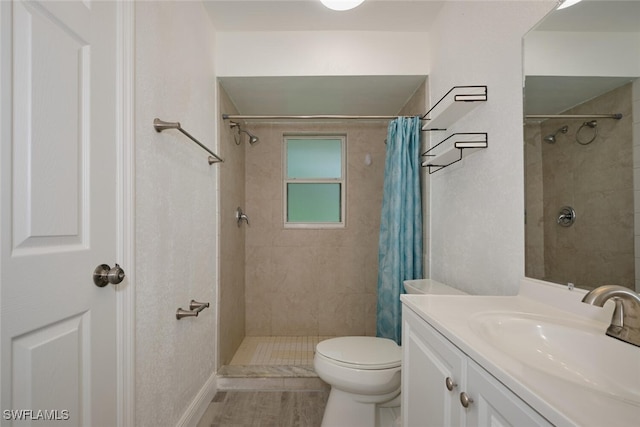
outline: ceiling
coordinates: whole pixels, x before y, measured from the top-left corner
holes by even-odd
[[[441,0],[367,0],[355,9],[339,12],[328,9],[318,0],[288,0],[282,1],[260,0],[204,0],[205,7],[217,31],[227,32],[232,31],[384,31],[419,32],[428,31],[438,12],[445,2]]]
[[[527,76],[525,83],[525,92],[524,96],[526,101],[525,114],[538,115],[550,115],[559,114],[588,100],[593,99],[633,80],[633,78],[625,77],[588,77],[566,76]],[[604,114],[609,112],[600,112]]]
[[[260,115],[301,115],[324,114],[355,115],[396,115],[424,80],[426,76],[331,76],[327,77],[220,77],[221,83],[241,114]],[[205,7],[217,32],[320,31],[379,31],[428,32],[446,1],[434,0],[368,0],[353,10],[338,12],[327,9],[317,0],[203,0]],[[536,27],[535,31],[597,31],[640,32],[640,1],[585,0],[575,6],[550,14]],[[615,79],[595,78],[588,82],[584,80],[573,83],[566,77],[527,80],[535,89],[535,96],[527,94],[525,99],[536,103],[526,106],[526,113],[560,111],[605,92],[613,85],[623,84]]]

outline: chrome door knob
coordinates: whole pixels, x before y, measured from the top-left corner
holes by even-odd
[[[95,285],[99,287],[103,287],[109,284],[113,284],[115,285],[121,283],[125,277],[125,273],[123,269],[116,263],[113,268],[106,264],[102,264],[97,267],[94,271],[93,276],[93,281]]]

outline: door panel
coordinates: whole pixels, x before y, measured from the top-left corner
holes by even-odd
[[[12,377],[16,380],[13,389],[13,407],[18,408],[60,408],[59,417],[64,417],[63,410],[68,411],[69,417],[65,425],[79,426],[92,424],[88,413],[81,413],[82,401],[90,401],[88,378],[83,378],[82,364],[90,359],[90,341],[88,333],[91,329],[89,314],[85,314],[43,327],[38,330],[13,338],[13,364]],[[60,394],[56,387],[63,384],[66,392]],[[69,414],[74,414],[73,419]]]
[[[0,2],[0,96],[0,256],[0,404],[3,410],[47,411],[48,417],[68,417],[64,425],[116,426],[117,422],[116,391],[116,289],[112,285],[100,289],[92,283],[92,274],[97,264],[116,264],[117,225],[116,218],[116,188],[118,181],[116,118],[116,1],[91,1]],[[27,413],[25,425],[38,423]],[[11,424],[3,412],[3,423]]]
[[[90,89],[89,84],[91,71],[89,35],[85,22],[89,22],[89,12],[82,3],[75,6],[77,18],[64,23],[44,8],[30,8],[21,3],[14,3],[14,40],[15,52],[13,68],[14,79],[13,118],[14,141],[19,142],[14,145],[14,250],[19,254],[26,249],[44,252],[48,246],[52,251],[67,250],[83,242],[84,233],[82,220],[87,214],[88,204],[84,197],[88,167],[85,154],[89,152]],[[75,28],[85,34],[78,34]]]

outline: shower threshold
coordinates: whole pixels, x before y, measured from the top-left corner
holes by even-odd
[[[218,389],[223,390],[324,390],[328,387],[323,381],[319,379],[313,368],[313,357],[316,344],[325,339],[332,338],[328,336],[269,336],[267,337],[245,337],[229,365],[222,366],[218,373]]]

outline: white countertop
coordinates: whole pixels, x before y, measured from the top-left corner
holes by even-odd
[[[480,336],[470,326],[476,316],[489,312],[513,312],[553,318],[560,318],[587,324],[591,327],[601,329],[603,337],[609,324],[611,309],[610,305],[604,309],[590,306],[580,302],[585,292],[579,290],[569,291],[558,285],[542,285],[538,282],[525,279],[519,295],[515,296],[431,295],[401,295],[401,302],[441,333],[455,345],[552,423],[558,426],[587,426],[602,427],[621,426],[640,426],[640,402],[624,401],[614,398],[603,391],[582,386],[526,364],[498,349]],[[640,379],[640,346],[636,366],[628,366],[630,375]],[[616,359],[605,362],[616,363]]]

